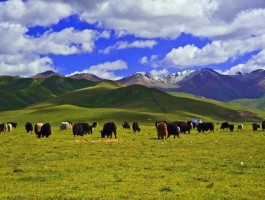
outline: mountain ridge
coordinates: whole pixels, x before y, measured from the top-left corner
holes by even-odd
[[[161,76],[155,76],[147,72],[137,72],[118,80],[114,81],[118,84],[127,85],[131,85],[138,84],[168,92],[182,92],[220,101],[226,102],[237,99],[255,99],[265,97],[265,70],[261,69],[253,71],[249,73],[238,73],[234,75],[227,75],[221,74],[214,70],[208,68],[204,68],[200,70],[190,70],[168,74]],[[65,77],[78,80],[86,80],[94,82],[109,81],[112,80],[102,79],[93,74],[83,73],[78,73]],[[43,79],[55,76],[64,77],[64,76],[52,71],[45,71],[47,72],[39,73],[32,77],[34,79]],[[5,80],[10,79],[22,80],[22,77],[0,76],[5,78]]]

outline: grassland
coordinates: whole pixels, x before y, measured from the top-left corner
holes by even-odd
[[[244,124],[244,132],[220,132],[217,124],[215,133],[198,134],[195,130],[189,135],[182,134],[179,139],[170,138],[165,141],[157,140],[154,126],[147,126],[140,122],[141,132],[133,134],[131,130],[123,130],[120,123],[117,123],[118,131],[118,140],[102,139],[98,136],[102,126],[95,129],[92,135],[86,135],[82,137],[73,137],[71,131],[59,132],[59,124],[54,123],[50,138],[37,139],[33,133],[26,133],[23,127],[24,124],[19,124],[18,128],[9,133],[0,133],[0,149],[1,153],[0,162],[0,199],[265,199],[265,159],[264,155],[265,147],[265,132],[252,132],[250,124]]]
[[[260,131],[255,133],[251,131],[251,122],[261,122],[265,116],[264,111],[229,103],[224,103],[181,93],[168,93],[138,85],[125,87],[112,82],[103,82],[96,84],[82,80],[77,82],[55,76],[47,79],[23,79],[7,77],[0,77],[0,89],[2,93],[0,100],[0,122],[15,121],[20,125],[10,133],[0,133],[0,179],[1,183],[0,192],[0,199],[265,199],[264,181],[265,182],[264,132]],[[198,134],[195,130],[189,135],[181,135],[180,139],[169,138],[166,142],[157,140],[154,122],[158,120],[165,120],[170,121],[181,120],[186,121],[197,117],[205,121],[221,122],[226,121],[235,123],[244,122],[245,132],[225,133],[219,131],[217,125],[215,133]],[[75,123],[82,121],[90,123],[97,121],[102,125],[95,129],[93,134],[82,137],[74,138],[71,132],[59,132],[59,125],[61,121],[71,121]],[[40,122],[49,122],[52,126],[52,134],[50,138],[37,139],[33,133],[26,134],[23,126],[28,121],[33,123]],[[118,127],[118,140],[101,139],[99,132],[106,121],[114,121]],[[140,133],[134,134],[129,130],[121,129],[121,121],[138,121],[142,129]],[[41,96],[36,95],[38,91],[42,91]]]
[[[265,98],[260,98],[258,99],[240,99],[231,101],[231,103],[238,104],[240,105],[254,108],[265,111]]]

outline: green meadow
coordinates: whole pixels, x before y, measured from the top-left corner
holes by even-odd
[[[59,124],[52,124],[52,135],[48,138],[37,139],[34,133],[26,133],[22,124],[12,131],[0,134],[0,149],[1,153],[0,178],[1,185],[0,190],[0,199],[265,199],[265,158],[264,154],[265,148],[265,132],[261,131],[255,132],[251,131],[251,124],[244,124],[245,131],[241,132],[220,132],[219,125],[215,125],[215,133],[198,133],[194,130],[189,134],[181,134],[179,139],[171,137],[166,140],[157,140],[156,131],[154,125],[146,125],[140,123],[141,133],[134,133],[130,130],[122,130],[121,123],[117,123],[117,139],[100,138],[99,130],[102,128],[102,124],[94,130],[92,135],[86,135],[82,137],[74,137],[71,131],[59,132]]]
[[[167,93],[140,85],[125,86],[109,81],[97,83],[84,80],[73,81],[72,79],[54,76],[46,79],[22,79],[4,76],[0,78],[0,90],[3,94],[0,98],[0,122],[14,121],[18,123],[18,127],[10,132],[0,133],[0,183],[0,199],[265,199],[265,155],[265,131],[253,132],[251,126],[253,122],[261,123],[265,116],[265,112],[261,109],[240,105],[233,102],[225,103],[181,93]],[[171,137],[164,141],[158,140],[154,123],[159,120],[174,121],[187,121],[195,118],[201,119],[205,122],[209,121],[215,123],[215,133],[197,133],[196,129],[189,134],[181,134],[179,140]],[[93,130],[93,134],[80,137],[74,137],[71,131],[60,132],[59,128],[61,121],[83,122],[99,122],[100,126]],[[26,133],[24,126],[27,121],[34,124],[38,122],[50,123],[52,127],[52,135],[48,138],[37,139],[34,133]],[[104,122],[113,121],[117,126],[117,139],[99,138]],[[220,123],[226,121],[235,124],[244,123],[244,132],[220,132]],[[131,130],[124,130],[121,125],[122,121],[138,122],[142,132],[133,134]]]

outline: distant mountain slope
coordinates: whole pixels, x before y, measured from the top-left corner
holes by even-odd
[[[4,110],[17,109],[22,108],[29,105],[58,96],[71,91],[85,87],[92,86],[96,84],[90,81],[84,80],[77,80],[60,76],[54,75],[55,76],[50,76],[46,78],[25,78],[5,76],[0,76],[0,90],[2,95],[0,97],[0,110]]]
[[[131,75],[126,77],[119,80],[117,81],[126,85],[140,84],[143,85],[150,87],[161,88],[175,88],[176,86],[175,84],[179,82],[184,79],[194,71],[183,71],[185,72],[180,72],[163,76],[154,76],[149,73],[145,72],[137,72]]]
[[[48,71],[44,71],[46,72],[39,73],[31,77],[34,78],[45,78],[56,75],[59,76],[63,77],[64,76],[60,74],[50,70]]]
[[[240,74],[233,76],[223,75],[218,73],[213,70],[209,69],[202,69],[191,74],[187,77],[178,83],[177,82],[178,87],[171,89],[167,89],[167,91],[174,91],[181,92],[190,93],[195,95],[226,102],[234,99],[251,98],[262,98],[265,94],[265,70],[258,70],[248,74]]]
[[[240,98],[241,94],[241,87],[239,83],[233,77],[229,76],[222,75],[218,73],[213,70],[208,69],[204,69],[194,73],[189,76],[184,80],[178,83],[179,87],[179,88],[172,90],[175,91],[189,93],[199,96],[202,96],[207,98],[219,100],[224,101],[228,101],[235,98]]]
[[[253,72],[244,74],[239,72],[237,75],[224,75],[217,72],[211,69],[205,68],[197,71],[189,70],[181,72],[173,73],[162,76],[155,76],[149,73],[145,72],[137,72],[131,75],[116,81],[117,82],[126,85],[140,84],[145,86],[159,89],[163,91],[170,92],[181,92],[193,94],[195,95],[226,102],[236,99],[246,99],[244,98],[254,99],[258,98],[265,97],[265,70],[262,69],[254,71]],[[69,77],[75,79],[84,79],[96,82],[102,81],[102,79],[92,74],[82,73],[80,74],[76,74]],[[47,71],[39,74],[33,77],[48,77],[57,73],[51,71]]]
[[[206,68],[198,71],[188,71],[180,72],[173,74],[169,74],[165,76],[154,76],[149,73],[143,72],[137,72],[132,75],[119,80],[117,81],[126,85],[139,84],[169,92],[183,92],[205,97],[208,98],[226,102],[234,99],[251,98],[260,98],[265,96],[265,70],[260,69],[247,74],[238,73],[237,75],[224,75],[217,72],[211,69]]]
[[[100,78],[93,74],[83,73],[79,73],[77,74],[76,74],[69,76],[70,78],[79,79],[84,79],[97,82],[104,80]]]
[[[254,108],[259,109],[265,111],[265,98],[261,98],[259,99],[242,99],[234,100],[229,103],[233,103],[238,104],[240,105]]]
[[[251,120],[255,120],[260,119],[257,114],[248,111],[238,110],[222,105],[222,103],[218,104],[197,99],[184,97],[176,97],[156,89],[146,87],[142,85],[134,85],[123,87],[119,87],[116,85],[109,82],[102,82],[95,86],[80,89],[46,101],[40,104],[35,105],[34,108],[35,109],[44,105],[60,105],[69,104],[75,106],[89,108],[112,108],[117,109],[130,110],[135,112],[160,114],[162,119],[162,115],[173,116],[181,116],[185,118],[191,118],[195,117],[199,118],[219,120],[224,119],[232,121]]]

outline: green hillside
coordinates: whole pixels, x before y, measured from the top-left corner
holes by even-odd
[[[22,122],[26,121],[49,121],[53,123],[57,123],[64,120],[77,121],[126,121],[140,121],[146,123],[152,123],[157,120],[166,120],[170,121],[177,120],[190,120],[193,118],[199,118],[205,121],[259,121],[265,116],[264,112],[247,107],[235,104],[229,104],[181,93],[166,93],[159,90],[139,85],[124,86],[112,81],[104,81],[97,83],[88,81],[83,79],[79,80],[55,76],[47,78],[35,79],[24,79],[17,77],[12,77],[4,76],[0,78],[0,89],[2,92],[0,99],[0,110],[5,111],[1,113],[0,121],[6,121],[17,120]]]
[[[69,78],[61,77],[57,76],[53,76],[46,78],[32,79],[34,78],[25,78],[6,76],[0,76],[0,90],[2,95],[0,97],[0,110],[12,110],[24,108],[27,106],[40,102],[44,100],[50,99],[71,91],[81,88],[95,85],[96,83],[82,79],[80,80],[76,80]]]
[[[258,99],[244,99],[234,100],[229,103],[238,104],[244,106],[250,107],[265,111],[265,98],[262,98]]]

